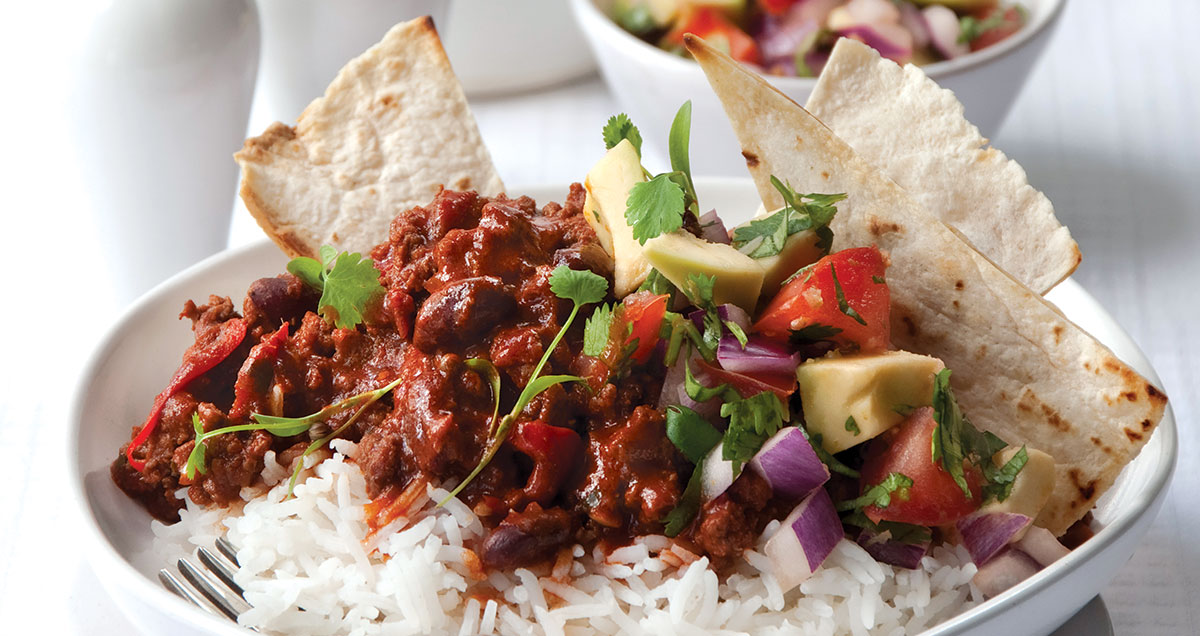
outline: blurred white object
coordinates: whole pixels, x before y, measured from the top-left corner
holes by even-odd
[[[470,96],[496,95],[546,87],[587,74],[594,69],[595,63],[571,14],[567,3],[561,0],[453,0],[450,7],[449,28],[443,39],[456,74]]]
[[[392,25],[424,15],[431,15],[442,36],[448,0],[257,0],[262,26],[262,57],[260,81],[267,116],[271,121],[294,122],[309,102],[323,94],[327,86],[346,63],[380,40]]]
[[[84,179],[119,303],[129,301],[174,273],[226,247],[231,208],[238,171],[230,154],[241,146],[253,93],[259,50],[258,18],[252,0],[112,0],[97,16],[86,37],[72,87],[72,121]]]
[[[594,53],[607,84],[638,127],[646,143],[663,150],[675,112],[688,98],[693,101],[691,148],[691,167],[695,174],[745,175],[744,163],[737,141],[719,102],[698,65],[692,60],[664,51],[623,30],[606,13],[613,0],[570,0],[575,16]],[[995,135],[1054,31],[1066,0],[1023,0],[1022,4],[1029,9],[1029,21],[1019,32],[991,47],[950,60],[924,65],[922,70],[942,87],[952,90],[964,107],[966,116],[986,138]],[[816,82],[815,78],[765,76],[773,85],[797,103],[804,105]]]

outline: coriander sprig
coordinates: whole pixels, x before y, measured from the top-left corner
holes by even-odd
[[[932,402],[934,419],[936,423],[932,437],[932,461],[940,464],[945,471],[950,474],[968,500],[973,497],[965,477],[963,462],[968,460],[977,465],[989,466],[993,455],[1006,446],[1005,442],[990,432],[979,432],[961,412],[949,383],[951,372],[948,368],[935,374]],[[999,474],[986,471],[985,476],[999,476],[1002,484],[1011,482],[1024,464],[1020,462],[1020,467],[1014,466]]]
[[[828,226],[836,214],[836,203],[846,198],[846,194],[799,194],[790,186],[773,175],[769,179],[786,203],[784,207],[775,213],[734,230],[733,246],[753,258],[764,258],[777,255],[782,251],[789,236],[812,229],[818,237],[817,247],[827,254],[832,244],[833,233]]]
[[[325,407],[315,413],[301,417],[290,418],[255,413],[251,415],[252,423],[224,427],[205,432],[197,412],[192,413],[193,426],[196,435],[195,444],[186,462],[184,473],[189,480],[194,479],[197,473],[207,474],[206,452],[208,439],[230,433],[255,430],[263,430],[277,437],[291,437],[308,431],[315,425],[343,412],[354,408],[358,409],[349,419],[335,430],[309,445],[302,454],[289,483],[288,493],[290,497],[303,464],[303,459],[345,431],[369,406],[395,388],[403,379],[399,378],[383,387],[352,396]]]
[[[354,328],[363,321],[363,315],[368,305],[385,291],[379,280],[379,273],[371,260],[358,253],[337,252],[332,246],[324,245],[319,249],[320,261],[307,257],[296,257],[287,264],[287,270],[311,287],[321,292],[318,308],[319,314],[339,328]]]
[[[546,349],[510,412],[501,419],[491,432],[489,443],[479,463],[438,505],[443,505],[463,490],[490,462],[503,444],[521,413],[538,394],[555,385],[570,382],[586,383],[582,377],[571,375],[540,375],[543,369],[583,305],[600,302],[607,294],[608,284],[604,278],[588,270],[574,270],[563,265],[554,270],[549,279],[551,290],[557,297],[573,301],[573,307],[567,318]],[[499,381],[494,381],[493,392],[498,397]]]

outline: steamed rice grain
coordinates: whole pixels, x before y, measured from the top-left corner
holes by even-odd
[[[549,636],[581,634],[816,634],[893,635],[917,633],[980,602],[981,596],[970,582],[976,568],[963,548],[938,546],[912,571],[877,563],[858,544],[843,540],[819,570],[796,590],[783,594],[761,549],[749,550],[724,580],[710,569],[708,559],[688,553],[665,537],[642,537],[607,554],[573,545],[568,573],[519,568],[512,572],[490,572],[483,581],[476,581],[468,564],[468,549],[486,534],[483,525],[467,506],[455,499],[437,509],[447,491],[429,485],[411,520],[398,520],[370,537],[363,507],[368,501],[364,479],[353,459],[357,446],[339,439],[327,459],[313,461],[309,478],[297,484],[294,498],[284,501],[290,472],[268,453],[264,487],[244,489],[242,509],[207,510],[188,502],[179,523],[169,526],[153,521],[156,553],[171,561],[224,535],[237,547],[241,569],[235,577],[251,606],[238,621],[268,634],[535,634]]]

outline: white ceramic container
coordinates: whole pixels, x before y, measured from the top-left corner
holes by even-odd
[[[82,172],[118,301],[128,302],[164,279],[227,245],[231,206],[235,194],[237,167],[230,155],[243,142],[254,88],[259,52],[258,17],[252,0],[111,0],[97,16],[85,38],[72,82],[70,114]]]
[[[626,32],[603,12],[612,0],[571,0],[572,8],[610,89],[641,131],[644,140],[665,154],[666,135],[678,106],[690,98],[693,103],[692,168],[695,174],[726,175],[745,174],[739,146],[719,101],[696,62],[664,51]],[[1020,32],[993,46],[965,56],[924,66],[924,72],[944,87],[952,90],[964,105],[966,117],[988,138],[996,133],[1049,40],[1066,0],[1023,0],[1030,11],[1030,22]],[[768,77],[772,84],[803,106],[816,82],[816,78]]]
[[[176,319],[183,301],[216,293],[241,299],[252,280],[284,271],[287,260],[272,244],[265,241],[212,257],[157,287],[131,307],[100,343],[80,377],[70,413],[67,460],[71,468],[72,502],[80,517],[80,535],[98,578],[132,621],[149,634],[246,636],[249,632],[194,607],[162,588],[154,575],[163,564],[151,552],[150,516],[114,486],[107,471],[121,444],[128,440],[131,424],[142,421],[152,401],[178,365],[181,353],[193,340],[188,325]],[[926,632],[924,636],[972,635],[977,636],[1043,636],[1050,633],[1103,589],[1136,548],[1162,504],[1178,451],[1176,425],[1170,407],[1147,445],[1098,504],[1095,517],[1104,526],[1091,540],[1064,558],[996,598]],[[1145,357],[1106,311],[1082,288],[1069,279],[1048,296],[1068,317],[1100,339],[1151,381],[1160,382]],[[759,202],[749,179],[699,178],[696,185],[706,208],[715,206],[731,224],[749,219]],[[566,183],[548,186],[512,188],[513,193],[529,194],[539,201],[561,200],[567,191]]]

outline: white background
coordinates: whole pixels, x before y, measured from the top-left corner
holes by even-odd
[[[1200,372],[1200,82],[1200,3],[1193,0],[1070,1],[1060,29],[994,143],[1026,168],[1033,184],[1046,192],[1080,244],[1085,259],[1075,277],[1102,302],[1140,344],[1161,375],[1180,425],[1180,462],[1166,504],[1143,544],[1103,594],[1118,634],[1193,634],[1200,624],[1200,502],[1196,391]],[[89,3],[7,2],[0,9],[0,290],[0,582],[0,632],[126,634],[133,630],[107,599],[74,542],[78,519],[65,498],[65,406],[83,358],[119,311],[104,273],[104,255],[93,240],[96,225],[79,178],[69,121],[73,110],[88,106],[66,101],[80,41],[96,8]],[[599,131],[606,117],[619,109],[599,79],[593,78],[537,93],[473,103],[483,135],[507,184],[579,180],[600,152]],[[246,216],[238,216],[231,232],[235,244],[255,238],[256,229]]]

